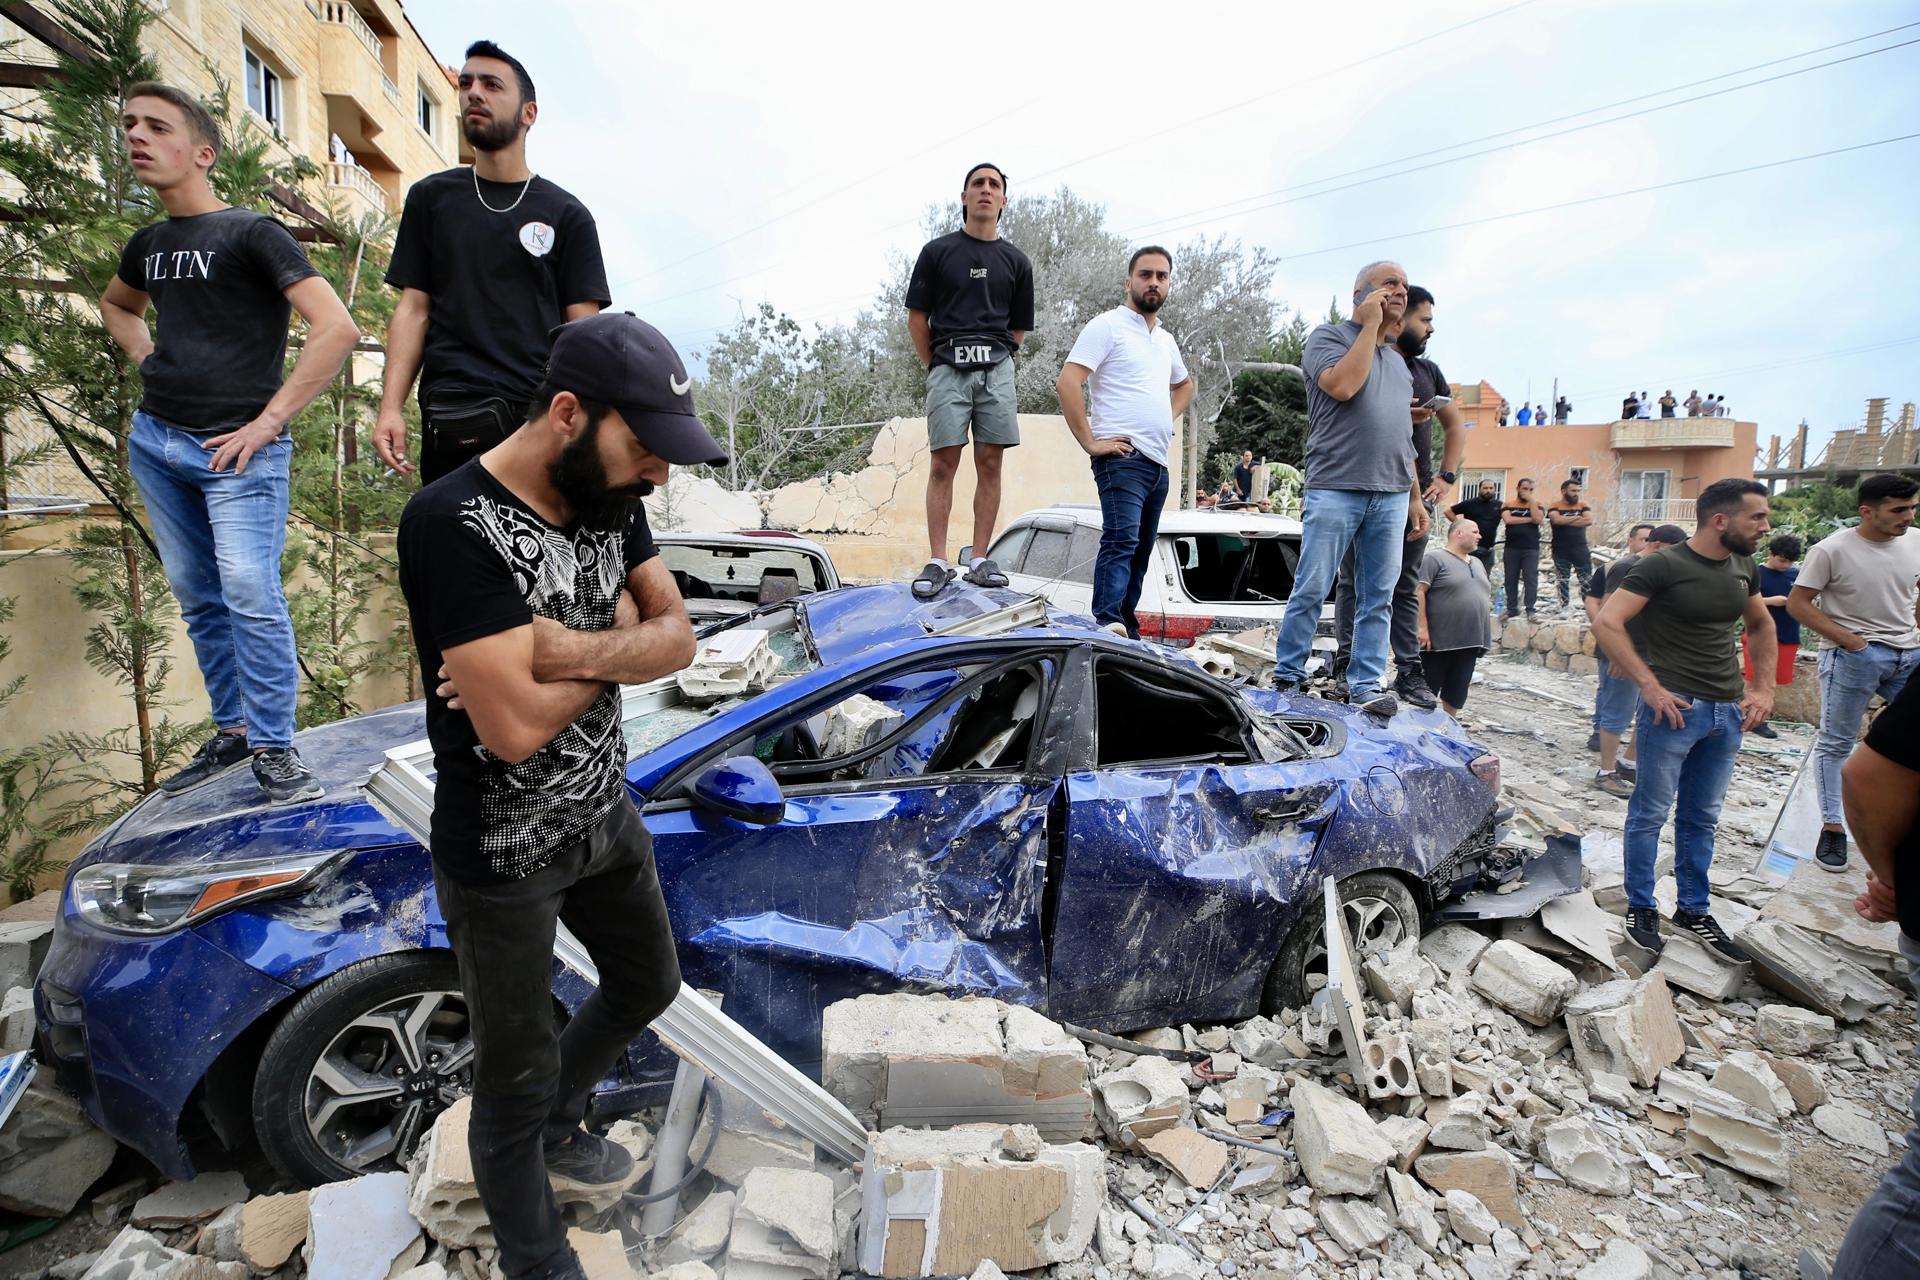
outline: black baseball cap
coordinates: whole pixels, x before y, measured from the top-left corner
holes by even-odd
[[[725,465],[728,455],[699,422],[693,399],[690,378],[678,353],[659,331],[630,312],[605,311],[564,324],[551,331],[552,344],[547,375],[550,386],[615,407],[639,443],[673,465]]]
[[[1669,545],[1675,545],[1686,542],[1689,536],[1684,528],[1675,524],[1662,524],[1655,527],[1649,534],[1649,541]]]

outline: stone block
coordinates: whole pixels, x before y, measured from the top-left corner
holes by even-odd
[[[635,1280],[635,1273],[627,1257],[624,1243],[618,1231],[595,1232],[574,1228],[567,1232],[568,1243],[572,1246],[587,1280]]]
[[[1124,1068],[1101,1075],[1093,1083],[1100,1125],[1110,1140],[1121,1146],[1136,1146],[1141,1138],[1185,1122],[1191,1115],[1191,1101],[1184,1072],[1170,1060],[1146,1055]]]
[[[238,1172],[225,1171],[205,1174],[189,1182],[167,1182],[135,1203],[131,1219],[132,1225],[145,1229],[173,1229],[211,1218],[229,1206],[238,1204],[247,1199],[247,1186]]]
[[[1218,1086],[1224,1105],[1225,1118],[1230,1125],[1257,1123],[1268,1111],[1270,1089],[1268,1081],[1242,1067],[1241,1073]],[[1219,1056],[1215,1055],[1216,1068],[1219,1063]]]
[[[1371,1100],[1418,1096],[1420,1090],[1415,1075],[1415,1065],[1405,1037],[1394,1033],[1363,1042],[1361,1055],[1365,1071],[1363,1079],[1366,1095]]]
[[[1847,959],[1805,930],[1780,920],[1759,919],[1739,932],[1738,943],[1752,954],[1755,973],[1763,982],[1820,1011],[1846,1022],[1859,1021],[1899,1000],[1899,992],[1860,965]]]
[[[1579,1118],[1565,1118],[1548,1123],[1539,1132],[1538,1153],[1549,1167],[1574,1187],[1594,1193],[1612,1196],[1627,1195],[1631,1190],[1631,1180],[1622,1162],[1594,1124]]]
[[[1317,1206],[1321,1225],[1337,1246],[1351,1254],[1383,1244],[1392,1233],[1392,1224],[1374,1204],[1366,1200],[1345,1198],[1323,1198]]]
[[[1410,1170],[1414,1161],[1426,1147],[1430,1128],[1425,1120],[1409,1116],[1387,1116],[1376,1123],[1376,1130],[1395,1149],[1394,1168],[1404,1174]]]
[[[1532,624],[1521,618],[1510,618],[1500,632],[1499,643],[1502,648],[1508,650],[1520,650],[1528,648],[1534,629]]]
[[[1182,1125],[1163,1130],[1141,1139],[1139,1147],[1175,1173],[1190,1186],[1209,1190],[1229,1164],[1229,1151],[1226,1145],[1189,1127]]]
[[[1568,657],[1568,673],[1585,676],[1596,676],[1598,671],[1598,661],[1594,655],[1585,652]]]
[[[1464,1189],[1454,1188],[1444,1192],[1443,1206],[1447,1213],[1449,1228],[1469,1245],[1486,1245],[1491,1243],[1494,1234],[1499,1228],[1499,1221],[1480,1199]]]
[[[411,1164],[406,1201],[408,1210],[433,1238],[452,1248],[494,1247],[492,1229],[479,1200],[469,1150],[470,1097],[462,1097],[441,1114],[416,1151]],[[636,1160],[632,1177],[625,1186],[589,1187],[563,1180],[552,1183],[563,1217],[572,1225],[582,1225],[619,1202],[626,1189],[640,1181],[651,1168],[651,1159]]]
[[[1654,1272],[1652,1262],[1645,1250],[1628,1239],[1614,1236],[1608,1240],[1601,1257],[1580,1268],[1575,1276],[1575,1280],[1652,1280]]]
[[[0,991],[31,987],[48,950],[54,926],[51,920],[13,920],[0,923]]]
[[[1850,1102],[1830,1102],[1814,1108],[1810,1117],[1815,1127],[1837,1143],[1862,1150],[1883,1160],[1889,1153],[1886,1131],[1875,1119]]]
[[[1528,641],[1528,647],[1534,652],[1543,654],[1551,652],[1555,649],[1555,633],[1552,624],[1540,624],[1535,627]]]
[[[36,1034],[36,1018],[31,987],[15,987],[0,997],[0,1055],[12,1054],[33,1048]]]
[[[853,753],[881,741],[904,717],[903,712],[862,694],[856,694],[838,702],[828,710],[820,747],[821,757],[830,759]]]
[[[1789,1090],[1796,1110],[1801,1114],[1807,1114],[1828,1099],[1828,1092],[1823,1074],[1818,1067],[1796,1058],[1779,1057],[1770,1054],[1765,1056],[1776,1076]]]
[[[1517,1229],[1524,1225],[1524,1214],[1518,1198],[1517,1176],[1513,1158],[1496,1145],[1483,1150],[1468,1152],[1429,1152],[1415,1160],[1414,1173],[1429,1187],[1441,1193],[1455,1188],[1471,1192],[1504,1224]]]
[[[83,1280],[167,1280],[189,1267],[193,1260],[190,1255],[171,1248],[155,1236],[130,1225],[121,1230],[84,1273]]]
[[[308,1190],[254,1197],[241,1206],[238,1234],[239,1257],[253,1270],[262,1274],[279,1270],[306,1241],[310,1214]]]
[[[1472,974],[1472,988],[1490,1001],[1536,1026],[1545,1026],[1559,1018],[1569,999],[1578,988],[1578,979],[1564,967],[1526,947],[1506,939],[1491,943],[1475,965]]]
[[[810,1140],[767,1112],[743,1093],[719,1081],[709,1079],[705,1088],[720,1097],[721,1128],[717,1136],[711,1134],[712,1109],[703,1109],[689,1149],[694,1152],[706,1151],[710,1140],[714,1145],[705,1167],[719,1182],[738,1187],[752,1169],[763,1167],[810,1170],[815,1166],[815,1150]]]
[[[1544,653],[1542,663],[1549,671],[1564,672],[1569,671],[1570,657],[1556,648]]]
[[[1463,969],[1471,969],[1493,941],[1486,935],[1463,924],[1449,923],[1427,933],[1419,941],[1419,951],[1448,977]]]
[[[25,1091],[0,1132],[0,1208],[32,1216],[63,1217],[74,1208],[82,1194],[109,1169],[117,1148],[115,1142],[92,1124],[76,1101],[53,1083],[51,1071],[41,1072]]]
[[[991,1121],[1034,1125],[1049,1141],[1073,1141],[1093,1134],[1094,1105],[1088,1086],[1085,1046],[1038,1013],[994,1000],[894,993],[838,1001],[826,1010],[822,1024],[822,1083],[872,1129],[894,1125],[943,1128],[962,1123]]]
[[[1677,931],[1666,938],[1666,944],[1654,969],[1663,975],[1669,984],[1716,1001],[1723,1001],[1731,997],[1751,974],[1751,966],[1744,964],[1732,964],[1721,961],[1702,943],[1690,935]]]
[[[1362,973],[1369,989],[1377,999],[1394,1006],[1403,1014],[1410,1009],[1413,995],[1431,983],[1431,974],[1421,959],[1417,945],[1410,939],[1392,950],[1374,955],[1363,964]]]
[[[698,644],[693,660],[675,674],[675,679],[684,696],[691,700],[706,701],[765,690],[778,674],[783,660],[771,650],[769,632],[735,628],[716,633]]]
[[[669,1232],[659,1251],[661,1263],[672,1264],[694,1261],[706,1262],[719,1256],[730,1237],[737,1197],[733,1191],[717,1191],[710,1194],[682,1218]]]
[[[891,1129],[872,1135],[864,1164],[858,1265],[866,1274],[890,1277],[967,1274],[989,1260],[1007,1272],[1024,1271],[1084,1257],[1089,1249],[1105,1193],[1105,1156],[1090,1144],[1039,1145],[1031,1158],[1018,1158],[1008,1149],[1031,1150],[1007,1125],[971,1125],[943,1131]]]
[[[1297,1081],[1291,1092],[1294,1146],[1304,1175],[1315,1189],[1327,1195],[1372,1195],[1378,1188],[1387,1165],[1397,1154],[1393,1146],[1381,1135],[1363,1108],[1348,1098],[1310,1081]]]
[[[408,1211],[408,1174],[395,1171],[371,1174],[314,1188],[309,1194],[309,1224],[303,1253],[309,1280],[365,1280],[369,1277],[386,1277],[393,1262],[420,1236],[421,1226]]]
[[[1554,651],[1568,657],[1583,654],[1583,641],[1587,633],[1586,629],[1577,622],[1561,622],[1554,628]]]
[[[1566,1024],[1576,1063],[1588,1074],[1603,1072],[1623,1076],[1642,1087],[1652,1087],[1664,1068],[1680,1060],[1685,1050],[1684,1039],[1665,978],[1656,972],[1640,978],[1614,980],[1582,991],[1566,1005]]]
[[[1470,1090],[1452,1099],[1431,1102],[1428,1107],[1429,1145],[1438,1149],[1467,1151],[1480,1150],[1488,1145],[1487,1100],[1481,1093]]]
[[[1764,1181],[1782,1186],[1789,1185],[1790,1159],[1786,1138],[1775,1118],[1710,1085],[1691,1072],[1669,1069],[1660,1075],[1659,1097],[1682,1106],[1687,1110],[1686,1149]]]
[[[1795,1101],[1791,1091],[1774,1070],[1770,1061],[1761,1054],[1744,1050],[1727,1053],[1721,1060],[1711,1080],[1711,1086],[1762,1112],[1783,1119],[1795,1113]]]
[[[1435,1196],[1411,1177],[1401,1171],[1389,1169],[1386,1176],[1398,1226],[1405,1230],[1419,1248],[1430,1255],[1437,1255],[1442,1231],[1435,1214]]]
[[[800,1170],[764,1168],[751,1171],[741,1185],[733,1217],[725,1272],[731,1280],[829,1280],[837,1274],[832,1179],[823,1174]]]
[[[1756,1022],[1756,1035],[1762,1045],[1777,1055],[1790,1056],[1804,1056],[1835,1043],[1839,1037],[1834,1017],[1794,1006],[1774,1004],[1760,1007]]]
[[[1453,1096],[1454,1086],[1450,1063],[1430,1054],[1422,1054],[1416,1062],[1416,1079],[1423,1094],[1434,1097],[1444,1098]]]

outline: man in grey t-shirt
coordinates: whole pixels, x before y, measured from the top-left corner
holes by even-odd
[[[1415,472],[1411,422],[1412,378],[1407,364],[1391,344],[1408,302],[1406,272],[1395,262],[1375,262],[1362,269],[1355,280],[1353,321],[1318,326],[1309,336],[1303,358],[1309,404],[1302,549],[1289,608],[1283,617],[1276,646],[1276,687],[1287,691],[1301,684],[1320,609],[1349,545],[1354,549],[1357,600],[1348,702],[1388,717],[1398,710],[1397,699],[1380,687],[1388,652],[1390,604],[1405,542],[1425,537],[1429,523]]]

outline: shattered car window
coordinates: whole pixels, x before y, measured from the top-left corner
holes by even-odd
[[[789,594],[811,593],[823,589],[824,581],[818,559],[804,552],[775,546],[760,548],[663,543],[658,552],[685,600],[716,599],[758,604],[782,597],[770,593],[783,586]]]
[[[623,715],[622,727],[629,761],[657,748],[706,721],[743,704],[745,697],[737,696],[702,703],[678,702],[664,706],[654,705]],[[775,684],[815,669],[818,665],[802,635],[799,620],[793,607],[780,607],[734,618],[718,627],[702,629],[701,636],[736,627],[767,632],[769,649],[782,660]]]
[[[1095,667],[1096,733],[1096,761],[1100,768],[1132,763],[1206,759],[1227,762],[1246,761],[1247,749],[1239,720],[1224,698],[1191,684],[1171,682],[1146,669],[1121,661],[1103,660]]]

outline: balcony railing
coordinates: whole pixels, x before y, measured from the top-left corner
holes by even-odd
[[[348,190],[358,193],[376,208],[384,212],[390,211],[387,193],[367,170],[356,164],[329,161],[326,166],[329,187]]]
[[[1610,442],[1612,449],[1657,448],[1730,447],[1734,444],[1734,425],[1732,419],[1676,418],[1675,419],[1623,420],[1612,424]]]
[[[1624,527],[1635,523],[1678,524],[1691,532],[1695,521],[1695,504],[1693,499],[1644,499],[1616,498],[1606,504],[1603,511],[1603,522],[1610,527]]]
[[[346,27],[357,37],[376,61],[380,61],[382,57],[380,38],[354,6],[344,0],[323,0],[322,9],[323,20]]]
[[[383,87],[388,97],[397,104],[401,101],[400,90],[397,84],[383,71],[382,75]]]

